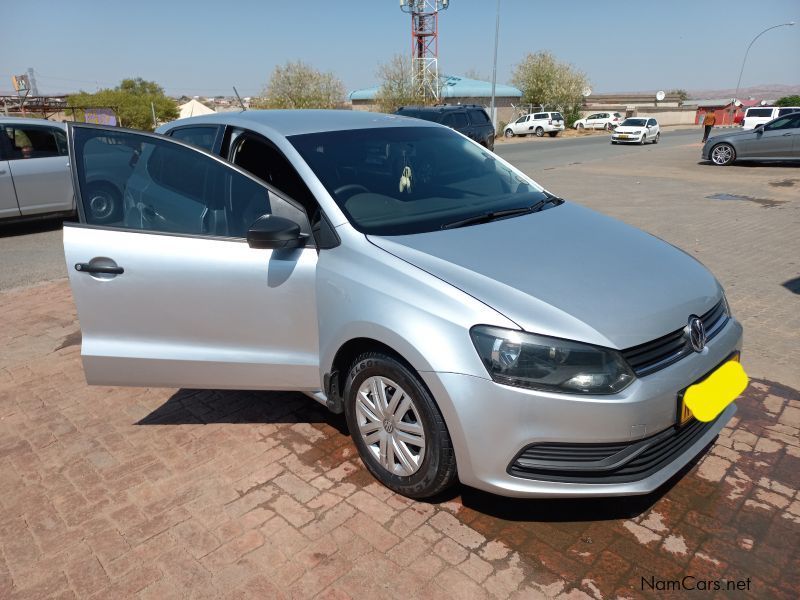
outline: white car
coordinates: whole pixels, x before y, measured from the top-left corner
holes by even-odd
[[[506,127],[504,131],[505,137],[510,138],[516,135],[522,136],[532,134],[541,137],[546,133],[552,137],[556,137],[560,131],[565,129],[563,116],[558,112],[541,112],[525,115],[510,123]]]
[[[623,115],[618,112],[598,112],[578,120],[573,123],[573,128],[580,130],[585,129],[602,129],[611,130],[621,123],[624,119]]]
[[[800,107],[751,107],[746,110],[745,115],[742,121],[742,127],[746,130],[753,129],[759,125],[764,124],[776,118],[795,112],[800,112]]]
[[[651,117],[631,117],[626,119],[614,130],[611,140],[611,144],[624,143],[633,143],[644,144],[649,141],[654,143],[658,143],[660,136],[660,127],[656,119]]]

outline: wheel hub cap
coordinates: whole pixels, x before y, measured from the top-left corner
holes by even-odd
[[[356,417],[361,438],[367,446],[368,450],[384,469],[394,475],[407,476],[411,475],[419,469],[424,459],[426,444],[425,434],[419,414],[412,397],[394,381],[385,377],[375,376],[367,379],[359,387],[356,400]]]

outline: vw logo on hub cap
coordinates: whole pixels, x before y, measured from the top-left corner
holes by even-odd
[[[383,422],[383,426],[384,430],[388,433],[392,433],[394,429],[394,424],[392,420],[390,419],[385,419]]]
[[[702,321],[696,316],[690,316],[688,324],[688,333],[690,345],[694,351],[699,353],[704,349],[707,340],[704,326]]]

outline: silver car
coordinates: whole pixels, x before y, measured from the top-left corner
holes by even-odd
[[[800,161],[800,113],[796,112],[779,117],[754,129],[744,130],[735,129],[706,141],[702,149],[702,158],[720,166],[730,165],[737,160],[766,161]]]
[[[413,118],[357,112],[304,110],[227,113],[175,121],[153,134],[89,125],[69,126],[69,139],[81,221],[64,227],[65,254],[83,335],[82,358],[89,384],[302,391],[345,418],[365,467],[389,488],[411,497],[431,497],[456,482],[509,496],[604,496],[648,493],[663,484],[711,443],[736,410],[729,397],[713,419],[698,420],[683,402],[683,391],[739,355],[743,329],[731,315],[720,284],[696,259],[659,239],[548,192],[506,161],[448,127]],[[97,224],[85,207],[91,161],[122,150],[129,154],[127,172],[113,171],[125,200],[116,222]]]
[[[65,124],[42,119],[14,118],[0,119],[0,222],[21,221],[62,216],[68,217],[76,215],[76,206],[68,155]],[[102,156],[90,158],[86,193],[86,206],[92,217],[93,222],[100,224],[115,220],[120,214],[122,202],[122,190],[111,181],[120,181],[120,173],[114,173],[115,169],[124,168],[124,161],[112,152]]]

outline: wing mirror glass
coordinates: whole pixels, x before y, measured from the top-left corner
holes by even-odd
[[[258,218],[250,227],[247,233],[247,241],[250,248],[263,249],[283,249],[296,248],[305,246],[308,235],[301,233],[300,226],[295,222],[285,218],[268,214],[265,214]]]

